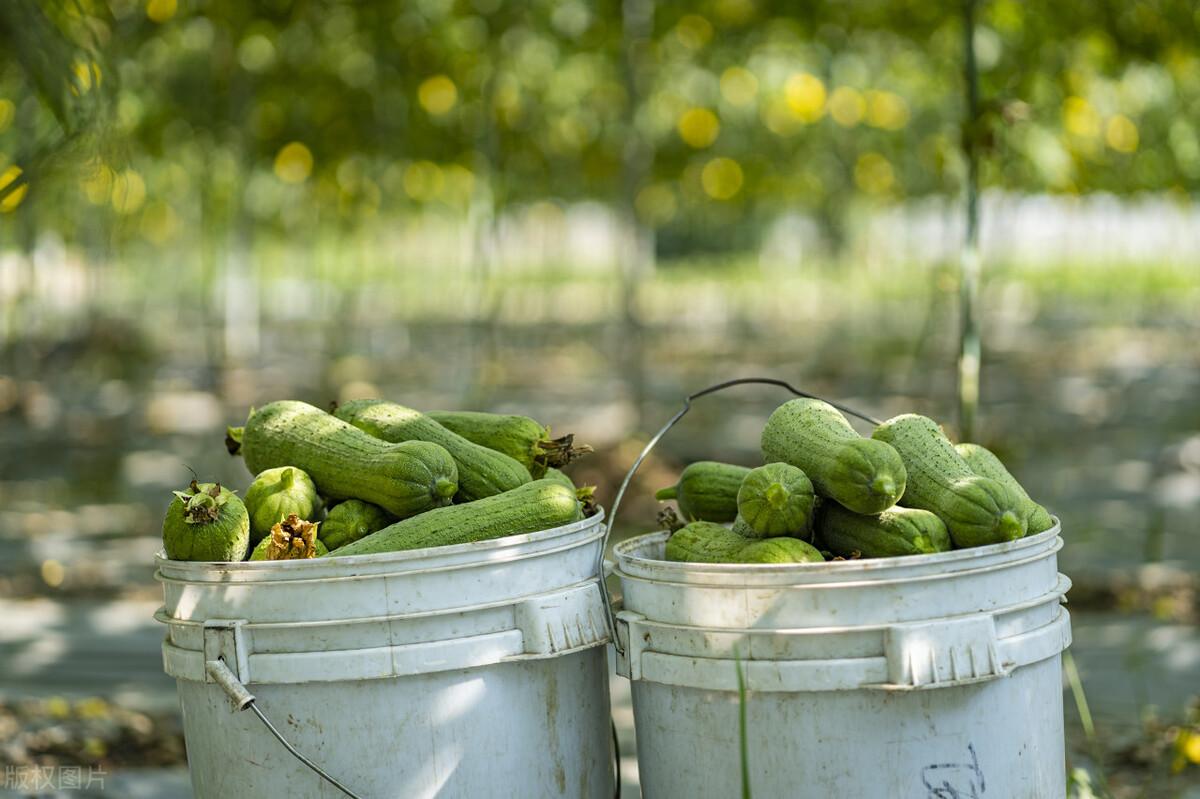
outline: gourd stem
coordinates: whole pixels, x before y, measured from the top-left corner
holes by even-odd
[[[559,438],[543,440],[536,445],[537,453],[534,460],[548,468],[561,468],[589,453],[593,452],[593,448],[587,444],[574,445],[574,434],[568,434]]]
[[[1013,511],[1005,511],[1002,515],[999,523],[1003,536],[1005,540],[1015,540],[1022,537],[1025,533],[1021,526],[1021,521]]]
[[[894,481],[889,477],[881,475],[874,481],[873,488],[876,493],[881,495],[890,497],[894,494],[896,489]]]
[[[236,456],[240,453],[244,429],[243,427],[233,427],[231,426],[226,428],[225,446],[230,455]]]
[[[787,503],[791,493],[781,483],[772,483],[768,488],[765,493],[766,498],[771,507],[777,510],[783,508]]]

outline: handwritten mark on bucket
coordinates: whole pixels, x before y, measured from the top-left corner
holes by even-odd
[[[962,763],[940,763],[928,765],[922,769],[922,781],[928,792],[927,799],[980,799],[986,791],[986,783],[973,744],[969,743],[967,748],[970,754],[970,762]]]

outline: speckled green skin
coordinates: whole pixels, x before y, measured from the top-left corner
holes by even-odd
[[[666,543],[665,556],[668,561],[707,563],[786,563],[819,562],[824,559],[815,548],[795,538],[781,537],[760,540],[748,539],[719,524],[696,520],[672,534]]]
[[[802,470],[789,464],[780,462],[765,465],[751,470],[742,482],[737,495],[738,518],[742,520],[750,537],[761,538],[788,536],[806,537],[810,531],[816,499],[812,483]]]
[[[249,558],[250,561],[263,561],[267,560],[267,552],[271,540],[269,536],[260,541],[254,548]],[[329,549],[319,538],[315,543],[315,547],[316,552],[315,557],[320,557],[329,553]]]
[[[856,512],[868,514],[879,513],[894,505],[905,492],[907,475],[904,463],[897,452],[885,443],[860,436],[836,408],[820,400],[797,398],[784,403],[771,414],[762,433],[761,446],[765,462],[786,462],[801,469],[812,482],[817,492]]]
[[[546,465],[538,460],[544,453],[543,445],[550,442],[550,430],[533,419],[525,416],[466,411],[431,411],[427,415],[440,425],[474,443],[502,453],[516,460],[524,466],[535,479],[540,479],[546,472]]]
[[[269,534],[273,525],[285,519],[291,513],[304,520],[313,520],[322,504],[315,485],[309,476],[298,468],[286,466],[266,470],[257,475],[246,492],[243,500],[250,517],[250,546],[254,547]]]
[[[745,545],[737,554],[737,563],[766,563],[770,564],[793,563],[810,563],[823,562],[824,558],[816,548],[799,539],[787,537],[776,537],[751,542]]]
[[[184,517],[185,503],[176,496],[169,505],[163,523],[162,532],[165,555],[172,560],[212,562],[231,562],[244,560],[249,548],[250,523],[248,513],[241,499],[227,489],[222,488],[221,492],[224,502],[215,521],[203,523],[188,523]],[[212,483],[198,485],[202,491],[210,490]]]
[[[666,543],[665,556],[668,561],[710,563],[725,563],[734,562],[740,550],[748,544],[749,540],[720,524],[706,521],[693,521],[673,533]]]
[[[739,515],[733,521],[729,529],[746,539],[758,539],[759,537],[755,530],[749,524],[746,520]]]
[[[253,472],[288,465],[300,468],[310,476],[321,495],[333,499],[358,499],[378,505],[400,519],[449,504],[457,490],[457,468],[449,452],[439,445],[420,441],[391,444],[370,435],[316,407],[298,401],[279,401],[268,404],[252,413],[245,426],[241,450],[248,468]]]
[[[834,503],[828,503],[821,513],[817,524],[819,539],[830,552],[845,557],[852,557],[856,551],[862,558],[871,558],[926,554],[949,551],[953,546],[946,525],[937,515],[929,511],[914,508],[894,507],[876,516],[856,514]]]
[[[358,540],[387,526],[395,521],[387,512],[375,505],[357,500],[347,500],[338,504],[329,510],[327,517],[318,529],[318,537],[330,551]]]
[[[335,409],[334,415],[375,437],[393,443],[412,441],[430,442],[444,447],[453,457],[457,467],[459,487],[456,502],[465,503],[502,493],[532,480],[527,468],[507,455],[475,443],[453,432],[425,414],[395,403],[374,399],[349,401]]]
[[[544,479],[551,480],[560,484],[573,490],[577,488],[571,478],[559,469],[553,468],[547,468],[545,472]]]
[[[998,543],[1024,537],[1027,528],[1019,497],[1003,484],[975,475],[936,423],[927,417],[905,413],[880,424],[873,433],[873,438],[889,443],[901,454],[908,472],[908,485],[900,504],[934,512],[945,522],[956,547],[963,548]]]
[[[330,553],[330,557],[380,553],[467,543],[535,532],[561,526],[582,519],[582,507],[573,490],[551,480],[533,481],[507,492],[467,504],[438,509],[393,524],[356,542],[344,546]]]
[[[1026,491],[1007,469],[995,454],[980,445],[969,443],[961,443],[954,446],[956,450],[974,474],[1000,483],[1006,486],[1020,498],[1027,525],[1027,534],[1032,535],[1050,529],[1055,523],[1045,508],[1030,498]]]
[[[676,485],[657,491],[656,498],[661,501],[676,499],[680,516],[687,521],[704,521],[724,523],[733,521],[737,515],[737,497],[742,483],[751,470],[747,467],[711,461],[698,461],[684,468]]]

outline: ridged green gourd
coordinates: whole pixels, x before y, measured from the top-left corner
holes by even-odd
[[[175,496],[168,507],[162,527],[164,553],[171,560],[212,562],[229,562],[245,560],[249,546],[250,526],[249,515],[243,503],[232,491],[213,483],[198,483],[194,480],[185,491],[174,492]]]
[[[591,485],[576,486],[573,480],[561,470],[554,468],[547,468],[543,479],[551,480],[575,491],[577,497],[582,504],[584,516],[589,517],[595,514],[599,508],[595,495],[597,486]]]
[[[331,552],[329,557],[371,554],[468,543],[540,531],[572,523],[583,518],[581,504],[573,491],[556,482],[544,479],[527,483],[510,491],[467,504],[438,509],[395,523],[361,539]]]
[[[548,479],[575,490],[576,488],[574,481],[570,477],[560,470],[556,468],[547,468],[545,472],[544,479]]]
[[[906,490],[906,469],[900,455],[884,442],[861,437],[836,408],[821,400],[798,398],[784,403],[771,414],[762,433],[761,446],[765,462],[786,462],[801,469],[812,482],[817,492],[858,513],[871,514],[879,513],[897,503]]]
[[[733,563],[738,553],[750,540],[718,523],[704,521],[693,521],[673,533],[666,542],[665,556],[668,561],[709,563]]]
[[[393,523],[395,519],[378,506],[358,500],[347,500],[339,503],[330,509],[325,520],[318,529],[318,538],[331,551],[361,539]]]
[[[502,493],[529,482],[532,478],[527,468],[507,455],[477,444],[451,431],[423,413],[392,402],[375,399],[363,399],[345,403],[334,409],[334,415],[375,437],[391,443],[423,441],[443,446],[454,458],[458,474],[458,490],[456,501],[465,503]]]
[[[706,563],[787,563],[820,562],[824,559],[815,548],[798,539],[783,537],[759,540],[749,539],[715,522],[695,521],[674,532],[666,543],[665,556],[668,561]]]
[[[729,527],[730,530],[742,537],[749,540],[758,539],[759,537],[755,530],[749,524],[744,518],[738,515]]]
[[[254,547],[269,534],[273,525],[285,519],[292,513],[304,520],[314,519],[321,506],[321,501],[315,485],[309,476],[301,470],[291,466],[285,466],[266,470],[258,474],[247,490],[243,500],[250,517],[250,546]]]
[[[875,439],[889,443],[901,454],[908,472],[908,484],[901,502],[904,506],[919,508],[935,513],[946,523],[955,546],[962,548],[993,544],[1024,537],[1027,528],[1019,497],[1003,484],[974,474],[936,423],[927,417],[915,414],[903,414],[880,424],[873,433]]]
[[[573,433],[557,438],[552,437],[550,428],[527,416],[467,411],[430,411],[428,416],[444,427],[474,443],[505,454],[520,462],[530,473],[534,479],[540,479],[548,469],[565,465],[592,450],[587,446],[575,447]]]
[[[775,537],[748,542],[738,553],[736,562],[749,564],[754,563],[771,564],[794,563],[811,563],[824,562],[824,557],[815,547],[799,539],[788,537]]]
[[[816,500],[812,483],[801,469],[786,463],[773,463],[752,469],[743,480],[737,495],[738,518],[744,521],[751,537],[760,538],[787,536],[805,537],[810,532]]]
[[[400,519],[449,504],[457,490],[457,467],[449,452],[438,444],[420,441],[391,444],[368,434],[320,409],[299,401],[277,401],[251,412],[242,434],[241,450],[248,468],[255,473],[282,466],[294,466],[306,472],[316,485],[321,495],[333,499],[358,499],[378,505]]]
[[[829,503],[819,516],[818,533],[820,540],[830,552],[843,557],[875,558],[925,554],[950,551],[952,544],[946,524],[934,513],[916,508],[894,507],[875,516],[856,514],[835,503]]]
[[[687,521],[704,521],[724,523],[733,521],[737,515],[737,496],[742,483],[751,470],[747,467],[712,461],[700,461],[688,465],[682,472],[676,485],[658,490],[655,496],[659,501],[676,500],[681,517]]]
[[[271,537],[267,536],[260,541],[254,548],[249,558],[250,561],[263,561],[268,560],[268,550],[271,543]],[[319,539],[315,540],[315,557],[320,557],[326,555],[330,551],[326,544]]]
[[[956,450],[974,474],[1001,483],[1017,494],[1021,501],[1027,524],[1027,534],[1031,535],[1045,531],[1054,526],[1053,519],[1045,508],[1033,500],[993,452],[979,445],[970,443],[961,443],[954,446]]]

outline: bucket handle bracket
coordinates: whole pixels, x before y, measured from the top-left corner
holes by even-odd
[[[205,663],[222,660],[240,683],[250,682],[249,647],[246,643],[245,629],[248,620],[211,619],[204,622],[203,637]],[[210,669],[205,668],[205,682],[211,683],[220,682]]]
[[[1001,662],[994,619],[991,614],[978,614],[964,617],[894,625],[887,629],[885,647],[889,683],[894,686],[915,689],[982,681],[1005,676],[1011,672],[1013,664]]]
[[[248,648],[245,644],[244,630],[247,620],[231,620],[215,619],[204,621],[204,634],[205,682],[219,685],[232,702],[236,711],[251,710],[284,748],[298,760],[345,795],[354,799],[362,798],[322,769],[315,763],[297,750],[275,726],[258,706],[256,698],[244,684],[249,681]]]

